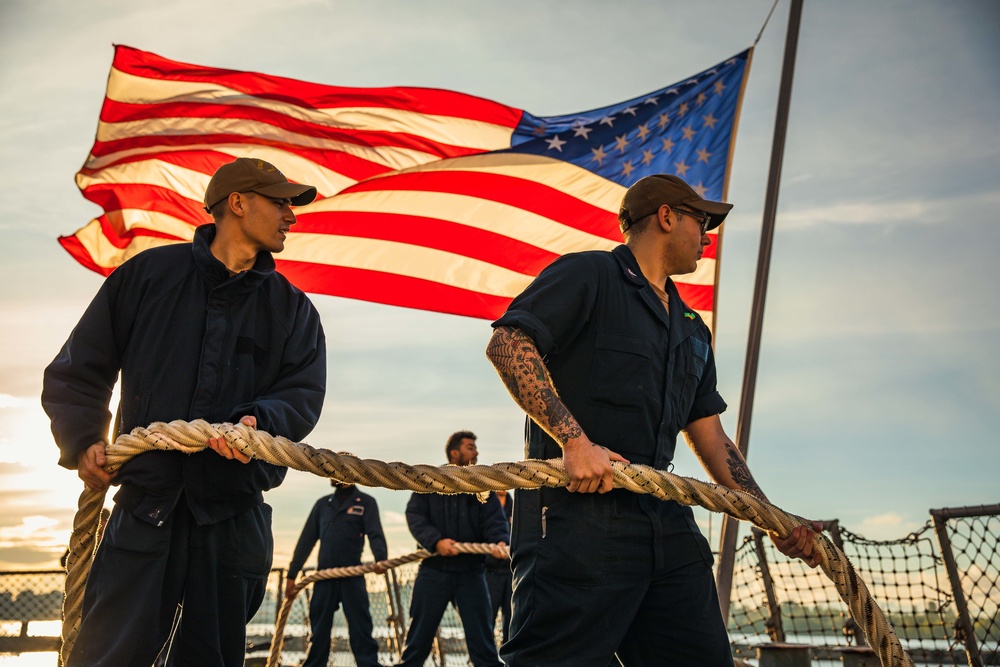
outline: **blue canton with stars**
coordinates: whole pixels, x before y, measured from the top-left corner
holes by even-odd
[[[510,152],[539,155],[566,161],[627,187],[643,176],[659,173],[674,174],[684,179],[703,197],[716,200],[721,198],[738,106],[749,55],[749,50],[688,79],[649,94],[611,106],[570,115],[537,117],[525,112],[511,140]]]

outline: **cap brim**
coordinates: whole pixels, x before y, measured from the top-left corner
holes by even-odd
[[[255,188],[254,191],[266,196],[281,199],[290,199],[292,206],[302,206],[311,203],[317,195],[317,187],[287,182],[282,183],[276,183]]]
[[[726,217],[733,207],[733,204],[703,200],[692,201],[684,202],[684,205],[703,212],[710,214],[711,218],[707,230],[715,229],[722,224]]]

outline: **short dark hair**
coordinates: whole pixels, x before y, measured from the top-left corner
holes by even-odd
[[[228,197],[214,204],[208,211],[216,224],[220,222],[224,216],[228,208]]]
[[[227,197],[214,204],[208,211],[212,217],[214,223],[218,224],[223,218],[228,210],[229,205],[228,202],[229,198]],[[244,192],[239,193],[249,199],[250,198],[256,197],[257,193],[252,191],[247,191]]]
[[[659,213],[657,212],[644,217],[634,223],[622,233],[626,244],[630,241],[636,239],[649,229],[653,221]]]
[[[459,449],[463,439],[470,439],[475,441],[477,437],[473,432],[466,430],[454,432],[448,439],[445,448],[446,458],[450,463],[450,452]]]

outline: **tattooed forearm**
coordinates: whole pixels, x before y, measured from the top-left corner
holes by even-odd
[[[579,425],[558,396],[546,366],[532,339],[521,330],[509,327],[498,327],[488,345],[486,353],[516,403],[537,423],[562,445],[583,433]]]
[[[561,445],[566,442],[583,434],[582,429],[551,386],[540,388],[538,397],[543,407],[547,423],[547,430]]]
[[[504,384],[519,406],[522,402],[519,396],[520,391],[514,370],[516,355],[515,333],[521,332],[507,328],[497,328],[487,346],[486,355],[494,366]]]
[[[727,456],[726,461],[731,475],[736,484],[743,490],[760,499],[766,501],[766,497],[754,479],[744,459],[731,443],[726,442],[725,445]]]

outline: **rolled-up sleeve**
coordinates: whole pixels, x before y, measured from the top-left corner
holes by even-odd
[[[542,271],[522,293],[514,299],[504,314],[491,325],[495,328],[506,327],[519,329],[532,338],[538,351],[543,355],[559,351],[571,342],[585,325],[596,301],[599,273],[591,267],[591,259],[588,253],[578,253],[560,257]]]

